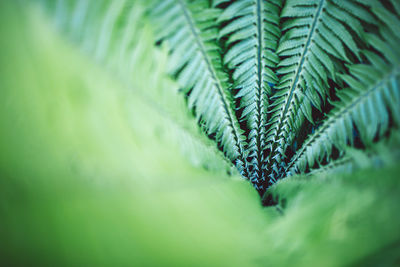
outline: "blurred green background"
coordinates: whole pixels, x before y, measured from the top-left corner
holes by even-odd
[[[388,266],[400,264],[400,202],[399,167],[396,161],[382,169],[366,169],[350,175],[316,175],[312,177],[292,177],[281,181],[269,190],[280,207],[262,207],[258,194],[247,181],[242,180],[200,132],[177,93],[177,87],[165,74],[166,56],[164,50],[153,48],[151,32],[145,24],[138,28],[137,54],[122,71],[133,71],[131,78],[117,74],[112,61],[107,65],[93,59],[59,33],[43,11],[34,4],[21,1],[0,1],[0,265],[5,266],[210,266],[318,266],[373,265]]]

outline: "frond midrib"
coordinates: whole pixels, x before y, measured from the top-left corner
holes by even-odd
[[[258,102],[257,106],[258,116],[258,120],[256,140],[256,146],[257,152],[256,150],[257,155],[258,173],[262,172],[262,159],[261,157],[263,148],[261,146],[263,136],[260,133],[263,121],[262,118],[265,115],[262,109],[263,93],[263,77],[262,73],[264,65],[263,62],[263,57],[262,52],[264,48],[263,43],[263,34],[262,36],[263,29],[262,27],[263,19],[261,7],[261,0],[257,0],[257,25],[258,41],[257,60],[258,68],[257,70],[258,80],[257,84],[259,92],[258,93]],[[259,179],[261,178],[261,175],[258,175]]]
[[[332,171],[335,169],[348,165],[352,166],[354,159],[346,155],[336,160],[332,161],[328,164],[315,169],[310,170],[310,172],[305,175],[310,176],[320,173],[324,173],[327,172]]]

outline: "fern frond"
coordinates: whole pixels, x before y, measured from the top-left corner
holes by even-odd
[[[262,174],[262,165],[264,161],[263,152],[265,149],[265,126],[267,122],[267,117],[268,97],[271,93],[270,85],[277,83],[277,79],[274,69],[279,60],[275,52],[280,35],[279,24],[279,20],[280,0],[268,1],[259,0],[255,1],[249,0],[240,0],[232,3],[225,9],[219,17],[217,21],[226,23],[219,34],[219,38],[226,38],[226,43],[228,50],[224,57],[224,62],[233,73],[234,87],[237,91],[236,97],[241,99],[239,107],[243,109],[242,118],[246,120],[249,131],[248,142],[246,149],[251,167],[250,179],[255,185],[256,189],[258,189],[259,184],[264,178]]]
[[[376,136],[380,137],[388,130],[390,122],[398,127],[400,122],[400,52],[397,47],[400,40],[392,31],[398,29],[399,25],[389,25],[381,29],[382,37],[380,38],[376,35],[368,34],[366,38],[371,45],[385,57],[383,58],[371,51],[365,51],[364,53],[371,65],[357,64],[349,67],[350,75],[342,75],[342,79],[351,87],[338,92],[338,96],[341,100],[334,103],[334,108],[320,128],[306,140],[301,149],[297,151],[288,167],[291,172],[297,171],[302,172],[309,166],[313,166],[316,161],[320,161],[325,155],[329,155],[333,145],[339,148],[343,148],[349,143],[353,143],[354,133],[354,124],[358,132],[363,143],[369,146],[373,141]]]
[[[236,164],[242,174],[247,169],[244,151],[245,140],[234,111],[234,103],[231,94],[228,90],[227,76],[221,71],[222,65],[220,58],[219,47],[216,41],[218,37],[217,29],[214,25],[220,11],[214,8],[209,8],[207,2],[197,2],[177,0],[167,0],[154,8],[152,15],[160,26],[159,31],[160,39],[166,41],[171,49],[171,73],[177,76],[177,80],[188,97],[189,107],[194,108],[197,118],[205,127],[208,134],[214,134],[228,158]]]
[[[335,70],[337,61],[351,62],[351,57],[360,57],[355,35],[363,33],[360,20],[372,18],[367,11],[366,7],[354,1],[324,0],[312,0],[296,1],[288,0],[282,10],[281,17],[285,20],[282,25],[283,36],[276,51],[282,60],[278,65],[279,82],[276,87],[277,93],[273,96],[274,100],[270,113],[270,119],[267,137],[268,145],[271,151],[267,159],[268,170],[271,170],[270,176],[273,183],[281,169],[287,146],[291,144],[297,132],[293,130],[296,116],[300,113],[312,122],[311,111],[312,106],[319,107],[321,100],[325,100],[328,88],[328,78],[335,79]],[[350,29],[357,34],[352,34]]]
[[[297,169],[302,173],[308,165],[311,166],[317,161],[321,160],[324,156],[330,154],[332,145],[341,148],[353,140],[353,123],[355,124],[360,134],[361,138],[365,144],[370,144],[378,133],[379,137],[388,129],[389,121],[389,115],[393,117],[394,121],[398,126],[400,121],[398,120],[400,113],[399,107],[400,103],[399,81],[400,75],[400,65],[398,65],[372,85],[370,80],[364,79],[357,80],[350,76],[344,77],[353,87],[340,92],[341,102],[336,103],[336,107],[331,113],[324,124],[304,143],[303,148],[297,152],[289,167]],[[371,73],[376,72],[376,68],[370,68]],[[354,67],[350,71],[355,74]]]

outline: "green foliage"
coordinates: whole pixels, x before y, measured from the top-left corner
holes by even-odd
[[[312,166],[317,161],[321,161],[323,157],[331,153],[333,145],[343,151],[348,143],[354,144],[353,124],[355,125],[362,141],[366,146],[371,146],[376,136],[381,137],[387,132],[389,124],[400,125],[399,114],[400,92],[399,88],[400,70],[400,51],[397,46],[400,40],[396,35],[398,28],[396,18],[381,27],[382,38],[378,38],[372,34],[367,34],[366,38],[371,46],[381,53],[382,57],[368,50],[364,51],[364,55],[371,64],[355,64],[348,67],[350,73],[341,75],[341,78],[351,87],[342,89],[337,92],[338,101],[332,103],[334,107],[316,132],[311,135],[297,152],[289,165],[295,173],[297,167],[302,173],[308,165]]]
[[[261,195],[269,185],[290,174],[307,171],[315,165],[329,164],[331,159],[340,157],[347,145],[354,145],[353,139],[361,139],[363,145],[368,146],[399,125],[399,105],[398,73],[399,51],[396,46],[399,41],[399,15],[396,11],[396,1],[388,1],[383,4],[377,1],[346,1],[326,0],[304,1],[257,0],[225,1],[199,1],[169,0],[143,5],[148,7],[146,11],[133,7],[128,1],[104,1],[90,2],[58,1],[56,5],[46,5],[55,19],[57,26],[97,60],[111,63],[118,74],[127,77],[139,52],[133,53],[134,57],[129,59],[131,42],[135,32],[132,28],[136,17],[144,17],[140,14],[145,12],[156,34],[156,39],[169,51],[167,72],[176,80],[189,108],[206,134],[213,139],[243,177],[249,178]],[[152,71],[151,66],[146,71]]]
[[[105,0],[91,2],[58,1],[56,6],[46,5],[51,8],[46,11],[55,18],[55,25],[61,30],[84,52],[89,55],[100,64],[108,66],[112,72],[116,74],[120,81],[126,86],[131,88],[136,97],[149,105],[156,111],[166,117],[171,137],[177,139],[182,151],[187,157],[192,158],[193,165],[214,169],[224,169],[234,172],[233,168],[223,159],[218,151],[197,127],[195,120],[187,109],[183,99],[178,94],[179,87],[165,76],[168,60],[164,49],[154,49],[151,44],[155,42],[150,26],[146,22],[144,15],[145,9],[142,3],[133,4],[128,1],[116,1],[112,3]],[[58,15],[59,10],[63,10],[63,15]],[[149,77],[148,73],[152,73],[153,77]]]
[[[189,108],[195,107],[196,116],[204,126],[208,134],[215,134],[215,138],[219,140],[224,151],[230,160],[236,163],[240,172],[245,175],[246,171],[243,133],[235,116],[232,96],[228,89],[228,77],[221,71],[222,67],[216,42],[218,31],[212,24],[218,17],[219,9],[207,9],[207,1],[197,1],[189,4],[183,1],[167,0],[155,7],[152,11],[152,16],[156,18],[156,23],[162,27],[159,31],[159,38],[168,40],[168,44],[171,48],[171,73],[174,74],[179,71],[177,75],[177,81],[182,86],[184,94],[192,91],[188,98]]]
[[[240,100],[239,108],[242,109],[241,119],[245,119],[249,130],[248,138],[248,144],[246,148],[248,160],[251,165],[251,169],[249,177],[257,189],[264,179],[262,167],[264,160],[264,151],[266,147],[265,140],[267,118],[268,98],[271,93],[270,84],[276,83],[277,79],[276,74],[272,71],[279,59],[275,53],[277,41],[280,36],[279,19],[275,11],[280,10],[280,1],[272,2],[268,3],[263,1],[249,1],[245,0],[231,3],[218,18],[217,22],[221,22],[230,21],[220,31],[219,36],[226,39],[225,45],[228,46],[228,50],[224,56],[224,62],[232,72],[232,77],[234,81],[233,89],[237,91],[236,98]]]
[[[169,265],[174,266],[304,266],[395,265],[399,263],[400,219],[397,211],[400,193],[398,176],[399,142],[399,20],[400,6],[398,1],[349,0],[257,1],[177,1],[41,0],[36,3],[25,1],[0,1],[0,193],[0,265],[83,266]],[[269,207],[261,207],[256,191],[240,177],[239,173],[253,183]]]
[[[170,62],[174,67],[171,73],[180,83],[184,95],[188,98],[189,108],[193,109],[199,122],[243,175],[250,180],[261,194],[278,179],[294,173],[307,172],[316,165],[329,164],[332,159],[340,159],[347,146],[369,146],[399,126],[399,111],[398,64],[400,56],[398,50],[400,23],[397,0],[389,1],[287,0],[265,0],[215,1],[211,4],[206,1],[169,1],[155,3],[150,16],[157,28],[159,42],[164,43],[170,47]],[[200,66],[207,66],[211,74],[207,79],[207,72]],[[210,90],[209,83],[217,86],[218,90]],[[215,98],[223,99],[223,105],[216,102]],[[219,81],[214,77],[224,77]]]
[[[347,30],[346,26],[350,27],[360,25],[360,21],[355,18],[353,14],[363,13],[364,7],[353,2],[348,10],[340,8],[342,1],[334,1],[322,0],[320,1],[287,1],[281,12],[281,17],[286,20],[282,23],[283,36],[280,40],[277,52],[281,59],[277,69],[280,79],[276,87],[277,93],[274,97],[274,106],[271,112],[270,126],[267,140],[270,144],[271,150],[267,159],[268,167],[277,173],[270,176],[274,182],[276,176],[281,176],[282,161],[285,157],[286,148],[293,142],[303,121],[303,116],[313,123],[312,106],[322,111],[321,99],[325,101],[328,91],[328,77],[335,80],[336,70],[341,68],[334,63],[351,62],[346,53],[345,45],[354,56],[359,56],[359,50],[351,33]]]
[[[187,113],[183,101],[176,92],[177,86],[165,76],[165,53],[152,48],[151,32],[145,28],[141,34],[136,31],[135,45],[130,48],[143,58],[133,62],[128,81],[114,74],[111,63],[95,62],[58,35],[40,10],[29,5],[16,8],[14,3],[0,3],[0,20],[5,27],[0,27],[0,35],[8,37],[0,39],[0,85],[1,89],[0,122],[0,266],[121,266],[126,265],[247,265],[261,253],[262,241],[255,241],[267,218],[258,202],[257,193],[233,171],[234,176],[228,177],[225,171],[230,169],[219,153],[198,130],[196,123]],[[140,30],[133,25],[129,30]]]

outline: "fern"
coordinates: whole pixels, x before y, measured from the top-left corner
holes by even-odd
[[[392,7],[398,9],[396,0],[384,5],[377,1],[302,0],[274,1],[224,1],[215,1],[209,7],[207,1],[169,1],[158,6],[153,14],[162,34],[160,39],[169,42],[171,49],[170,63],[175,67],[171,72],[180,82],[184,94],[188,96],[189,108],[193,109],[209,134],[215,134],[215,139],[225,153],[245,177],[249,178],[260,193],[277,180],[294,171],[304,171],[306,166],[325,160],[329,163],[333,144],[342,156],[343,147],[352,142],[353,120],[364,143],[372,142],[379,127],[379,138],[383,137],[398,112],[395,108],[399,100],[395,97],[391,101],[383,100],[382,95],[374,105],[379,109],[383,121],[375,119],[372,125],[362,125],[363,118],[348,111],[355,105],[374,107],[368,99],[370,92],[381,91],[381,80],[386,70],[377,62],[382,56],[396,58],[396,52],[391,52],[393,48],[381,47],[387,38],[380,41],[386,30],[384,24],[398,25],[398,15],[388,10]],[[213,83],[216,77],[224,77],[218,90],[211,90],[198,76],[207,72],[198,67],[201,58],[192,51],[199,51],[213,73],[207,80]],[[225,112],[211,116],[204,110],[221,105],[208,101],[212,97],[222,97]],[[220,120],[220,115],[229,119],[223,128],[229,133],[229,139],[221,137],[220,130],[210,127]],[[365,79],[365,73],[377,70],[374,84]],[[295,147],[303,141],[297,135],[306,136],[311,131],[313,132],[297,152]],[[323,122],[319,119],[333,104],[334,108]],[[314,122],[316,118],[321,126],[314,132]],[[368,109],[359,110],[365,120]],[[336,139],[329,135],[341,133]],[[289,147],[296,153],[291,157]],[[234,144],[229,151],[227,143]],[[205,49],[205,44],[209,45],[212,49]],[[344,83],[349,86],[342,90]],[[396,40],[386,40],[394,44]],[[394,35],[399,34],[392,28]],[[203,94],[210,94],[206,99]]]
[[[135,83],[129,78],[134,62],[140,61],[145,48],[131,50],[135,35],[141,35],[141,30],[133,26],[136,17],[147,17],[152,23],[156,38],[155,45],[168,51],[167,66],[170,77],[178,82],[179,92],[187,105],[187,113],[192,113],[201,129],[208,135],[242,176],[250,180],[261,196],[268,187],[279,179],[297,173],[308,173],[325,172],[345,163],[349,163],[348,147],[371,147],[376,141],[385,139],[389,132],[398,128],[400,119],[399,72],[399,1],[323,0],[226,0],[204,1],[182,0],[152,1],[143,5],[146,9],[135,8],[129,1],[98,1],[93,3],[88,1],[59,1],[45,5],[55,14],[56,24],[97,61],[105,62],[129,83]],[[157,70],[155,63],[143,67],[142,74]],[[167,100],[165,106],[173,106],[175,101]],[[172,122],[180,116],[176,114],[170,117]],[[191,139],[196,139],[197,133],[190,133]],[[163,108],[157,108],[163,113],[169,113]]]
[[[194,1],[98,0],[36,0],[41,3],[22,1],[0,1],[0,59],[1,108],[0,117],[0,208],[2,247],[0,262],[9,265],[127,266],[134,265],[302,266],[395,265],[399,262],[400,216],[397,211],[399,202],[400,116],[400,2],[396,0],[297,0],[198,0]],[[263,207],[256,202],[259,198],[252,185],[262,197]],[[253,184],[239,180],[239,172]]]

